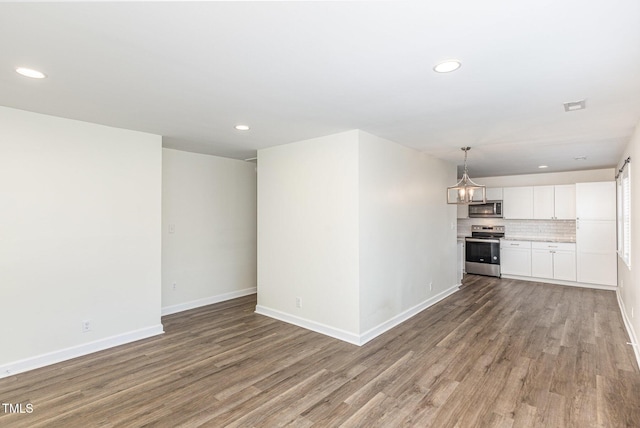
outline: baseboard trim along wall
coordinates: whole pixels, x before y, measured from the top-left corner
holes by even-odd
[[[360,346],[366,343],[396,326],[404,322],[422,311],[444,299],[459,290],[459,286],[456,285],[444,291],[411,308],[408,309],[376,327],[375,327],[360,335]]]
[[[20,373],[57,363],[79,357],[110,348],[144,339],[164,333],[162,324],[145,328],[102,339],[44,354],[32,357],[6,364],[0,366],[0,378],[8,377]]]
[[[413,307],[408,309],[385,322],[375,327],[360,335],[349,332],[289,314],[262,306],[258,305],[256,307],[255,313],[266,316],[313,331],[359,346],[363,345],[389,330],[414,316],[457,291],[460,288],[456,285]]]
[[[161,311],[162,316],[168,315],[200,307],[225,301],[257,293],[257,287],[249,288],[226,293],[195,300],[179,304],[163,307]]]
[[[320,323],[273,309],[259,305],[257,305],[256,308],[255,313],[266,316],[313,331],[356,345],[360,345],[358,335],[344,330],[339,329]]]
[[[585,288],[615,291],[617,290],[617,286],[602,285],[560,280],[551,279],[547,278],[540,278],[527,276],[523,276],[503,274],[501,277],[507,279],[513,279],[531,282],[560,285]]]
[[[637,363],[640,368],[640,345],[635,331],[626,312],[622,299],[621,293],[617,289],[616,294],[617,298],[620,309],[625,326],[631,342],[628,346],[632,346]]]

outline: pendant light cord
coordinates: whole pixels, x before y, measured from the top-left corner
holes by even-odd
[[[462,149],[464,152],[465,153],[464,158],[464,175],[468,175],[467,164],[467,153],[469,149],[470,151],[470,147],[463,147]]]

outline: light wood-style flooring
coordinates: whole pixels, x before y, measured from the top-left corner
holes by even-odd
[[[99,426],[216,427],[334,427],[579,427],[640,427],[640,376],[613,292],[467,275],[463,289],[360,348],[355,346],[256,314],[254,295],[162,318],[166,334],[0,380],[0,402],[33,404],[32,414],[5,414],[0,406],[0,427],[95,427]]]

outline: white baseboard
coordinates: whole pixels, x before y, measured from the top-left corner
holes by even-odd
[[[256,308],[255,313],[266,316],[316,332],[356,345],[360,345],[358,335],[354,333],[339,329],[320,323],[300,317],[259,305],[257,305]]]
[[[28,358],[2,365],[0,365],[0,378],[11,376],[20,373],[50,365],[103,350],[117,346],[129,343],[164,333],[162,324],[153,326],[121,334],[75,346]]]
[[[637,363],[640,369],[640,344],[637,337],[634,329],[626,312],[625,307],[622,300],[621,294],[618,289],[616,293],[618,302],[621,312],[624,323],[630,339],[632,348],[633,348]]]
[[[225,301],[244,296],[254,294],[257,292],[257,287],[244,289],[208,297],[179,304],[163,307],[161,311],[162,316],[168,315],[204,306]]]
[[[360,335],[360,345],[362,345],[409,319],[424,310],[454,293],[459,290],[459,286],[456,285],[430,298],[423,302],[408,309],[385,322],[375,327]]]
[[[444,299],[455,292],[460,288],[456,285],[411,308],[406,310],[383,323],[373,328],[362,334],[358,334],[339,329],[320,323],[259,305],[256,306],[256,313],[276,319],[350,343],[356,345],[361,346],[394,327],[414,316],[425,309]]]
[[[576,287],[605,290],[616,291],[618,287],[616,286],[603,285],[569,281],[532,277],[526,276],[510,275],[504,274],[500,277],[507,279],[514,279],[532,282],[536,282],[559,285],[571,286]]]

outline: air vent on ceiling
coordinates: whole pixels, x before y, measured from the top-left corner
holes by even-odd
[[[586,107],[586,100],[579,100],[581,101],[568,102],[564,103],[564,107],[566,113],[567,112],[585,109]]]

